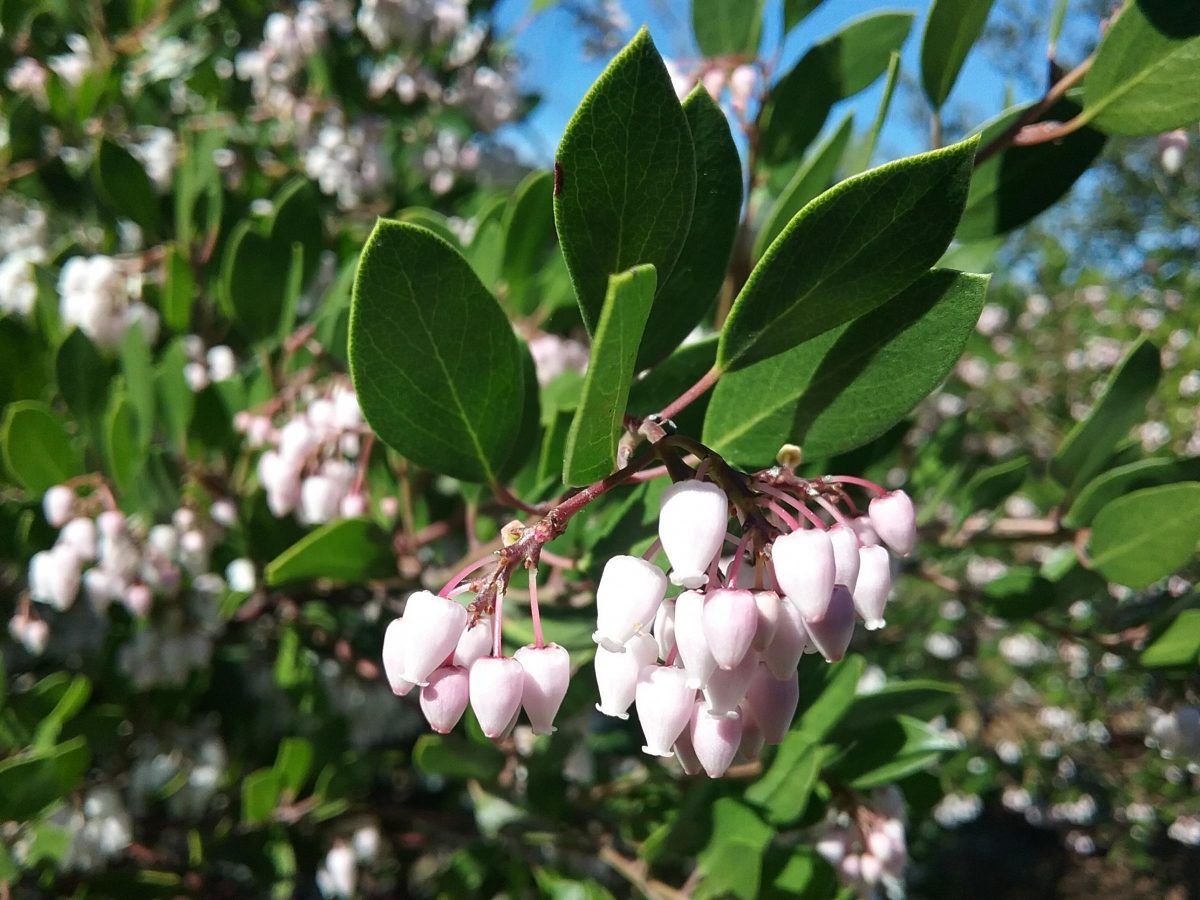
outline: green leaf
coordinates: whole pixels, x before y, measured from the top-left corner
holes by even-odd
[[[765,895],[766,900],[815,900],[836,896],[841,900],[841,896],[837,891],[837,880],[833,868],[810,847],[801,845],[794,848]]]
[[[1062,198],[1089,168],[1101,152],[1106,142],[1104,134],[1092,128],[1083,128],[1058,140],[1029,146],[1010,146],[978,165],[973,176],[965,210],[956,237],[963,241],[978,241],[1004,234],[1034,218]],[[985,144],[1003,132],[1027,109],[1027,105],[1007,110],[981,128],[981,140]],[[1037,118],[1035,122],[1060,121],[1071,118],[1078,112],[1079,106],[1064,98]]]
[[[359,400],[368,422],[385,442],[418,465],[468,481],[492,481],[513,451],[512,443],[521,424],[525,389],[522,353],[509,321],[460,254],[430,231],[417,226],[380,219],[364,249],[355,283],[350,325],[350,366]]]
[[[1059,483],[1073,491],[1078,489],[1101,470],[1118,444],[1136,424],[1143,420],[1147,403],[1154,393],[1161,374],[1160,352],[1155,345],[1144,338],[1133,347],[1112,374],[1101,396],[1085,419],[1075,425],[1060,445],[1051,463],[1051,474]]]
[[[15,401],[41,398],[52,377],[53,361],[49,356],[42,336],[31,331],[25,323],[12,316],[0,317],[0,407]]]
[[[692,386],[715,365],[718,338],[714,335],[702,340],[682,345],[664,361],[633,383],[630,392],[628,408],[632,413],[643,417],[661,410]],[[711,394],[707,392],[674,418],[680,432],[690,434],[700,433]]]
[[[1162,634],[1157,637],[1141,654],[1139,658],[1141,665],[1148,667],[1194,666],[1200,654],[1200,609],[1190,609],[1181,613]]]
[[[820,5],[824,0],[784,0],[784,28],[785,34],[789,32]]]
[[[504,754],[494,747],[469,741],[457,734],[441,735],[423,734],[417,740],[413,750],[412,762],[415,767],[426,774],[458,779],[492,780],[503,770],[505,761]]]
[[[971,48],[978,39],[993,4],[993,0],[934,0],[928,16],[922,41],[921,54],[922,84],[926,95],[935,110],[940,109],[949,95]]]
[[[178,447],[185,447],[187,443],[187,433],[197,398],[187,382],[184,372],[189,359],[183,338],[178,338],[169,345],[161,355],[155,376],[155,384],[159,408],[162,412],[168,434]]]
[[[877,113],[860,153],[856,154],[862,164],[856,166],[855,171],[861,171],[869,168],[885,121],[887,117],[900,70],[900,56],[899,51],[893,51],[889,61],[883,94],[880,103]]]
[[[169,330],[176,332],[187,332],[190,326],[191,312],[195,289],[195,280],[185,249],[177,245],[172,245],[168,251],[165,262],[165,284],[161,307],[164,322]]]
[[[102,138],[99,144],[95,161],[95,174],[98,191],[105,202],[117,215],[130,219],[152,234],[157,233],[160,223],[160,203],[152,183],[141,164],[126,150],[108,138]]]
[[[857,655],[849,656],[832,665],[817,661],[817,656],[813,654],[805,657],[800,664],[800,715],[791,729],[814,743],[820,741],[837,725],[854,700],[858,683],[866,666],[865,658]]]
[[[34,736],[33,745],[36,750],[51,748],[57,741],[64,725],[78,714],[91,695],[91,683],[87,677],[78,674],[72,678],[52,710],[39,721]]]
[[[651,367],[673,351],[710,309],[723,284],[739,226],[743,195],[741,162],[725,114],[702,86],[698,86],[683,103],[695,149],[696,187],[694,210],[686,239],[669,277],[659,288],[641,344],[637,366],[639,370]]]
[[[613,470],[638,349],[654,297],[656,278],[654,266],[644,265],[610,277],[608,294],[597,326],[582,395],[567,438],[563,472],[564,482],[569,485],[584,484],[605,476]]]
[[[978,318],[986,293],[987,277],[934,269],[879,309],[783,353],[725,374],[717,384],[705,419],[704,442],[738,465],[770,466],[783,443],[799,443],[810,458],[828,456],[858,447],[886,432],[942,381],[958,358]]]
[[[965,501],[959,504],[958,526],[972,513],[981,510],[993,511],[1001,502],[1013,494],[1024,482],[1030,468],[1030,459],[1026,456],[1020,456],[1015,458],[983,468],[974,474],[963,490]]]
[[[220,291],[225,312],[243,326],[252,337],[260,339],[276,333],[283,312],[288,283],[285,275],[291,262],[292,248],[276,242],[258,232],[249,221],[243,221],[234,228],[222,259]]]
[[[1194,558],[1200,537],[1200,482],[1186,482],[1143,489],[1116,499],[1099,511],[1093,524],[1089,548],[1091,567],[1110,580],[1135,589],[1145,588],[1182,567]]]
[[[59,388],[73,417],[85,425],[95,442],[99,434],[112,371],[110,364],[98,351],[90,339],[78,329],[72,329],[59,348],[56,358],[56,370]]]
[[[314,749],[311,741],[302,737],[288,737],[281,741],[278,749],[274,770],[282,787],[291,791],[294,795],[301,790],[311,770],[314,756]]]
[[[712,58],[733,55],[756,57],[761,34],[764,0],[692,0],[692,23],[697,45],[705,58]]]
[[[0,821],[27,821],[51,804],[59,800],[76,788],[87,769],[90,761],[90,753],[84,737],[78,737],[52,748],[25,753],[0,762]]]
[[[503,228],[505,237],[502,270],[509,297],[521,298],[530,283],[538,274],[553,236],[553,177],[550,171],[531,172],[517,187],[512,199],[504,208]],[[517,303],[516,308],[525,314],[534,311],[523,303]]]
[[[134,434],[139,455],[144,455],[150,444],[154,429],[156,406],[151,351],[140,325],[136,324],[127,330],[120,348],[121,367],[125,377],[125,385],[134,414]]]
[[[346,519],[329,523],[311,532],[266,565],[265,582],[270,586],[325,578],[343,582],[358,583],[369,579],[390,577],[396,575],[396,560],[387,537],[377,525],[365,519]]]
[[[1176,482],[1200,480],[1200,459],[1151,458],[1130,463],[1110,470],[1097,476],[1081,490],[1063,518],[1063,524],[1070,528],[1086,528],[1102,508],[1118,497],[1137,489]]]
[[[7,405],[0,429],[0,449],[6,470],[21,485],[31,492],[40,494],[48,489],[82,473],[83,465],[81,457],[64,426],[45,404],[34,401],[21,401]]]
[[[112,393],[105,419],[105,434],[104,455],[108,465],[108,469],[119,491],[126,492],[131,491],[145,457],[138,445],[137,434],[137,418],[128,394],[123,390]]]
[[[924,722],[906,715],[901,715],[864,733],[848,747],[846,752],[832,763],[827,770],[828,777],[856,790],[866,790],[893,782],[913,773],[931,767],[943,753],[959,749],[957,742]]]
[[[717,363],[724,369],[739,368],[784,351],[882,305],[924,274],[947,249],[965,202],[977,140],[973,138],[943,149],[900,160],[845,180],[803,208],[767,250],[736,299],[722,332]]]
[[[761,134],[760,151],[763,162],[769,166],[776,166],[798,157],[817,135],[833,106],[867,87],[887,70],[892,52],[900,48],[908,34],[913,18],[912,14],[885,12],[866,16],[851,22],[836,34],[811,48],[789,72],[772,88],[759,116]]]
[[[856,697],[834,733],[840,740],[855,735],[902,714],[923,719],[929,719],[944,713],[953,706],[960,694],[958,686],[949,683],[923,679],[890,682],[878,691]]]
[[[803,207],[826,190],[834,180],[835,173],[853,133],[853,113],[848,113],[835,130],[822,142],[812,149],[782,190],[766,215],[756,237],[752,255],[755,260],[759,259],[779,234]]]
[[[747,788],[744,798],[759,807],[769,823],[778,827],[786,827],[800,820],[804,814],[819,775],[833,748],[813,745],[808,735],[793,732],[788,734],[780,745],[769,767],[761,777]]]
[[[674,92],[668,72],[645,28],[616,56],[588,92],[566,128],[556,159],[555,221],[562,250],[586,327],[594,335],[605,299],[609,276],[643,263],[652,264],[664,284],[688,235],[696,189],[695,155],[686,116]]]
[[[282,785],[279,773],[274,769],[259,769],[249,774],[243,779],[241,787],[242,807],[242,821],[247,824],[261,824],[269,819],[277,807],[282,789]]]
[[[723,797],[716,800],[712,807],[711,837],[707,845],[698,855],[697,863],[705,877],[694,894],[697,899],[735,897],[744,900],[755,900],[759,895],[763,857],[774,833],[749,807],[732,797]]]
[[[1150,135],[1194,124],[1200,117],[1200,5],[1176,0],[1130,0],[1110,23],[1096,51],[1095,59],[1084,83],[1084,110],[1081,118],[1108,133],[1127,135]]]

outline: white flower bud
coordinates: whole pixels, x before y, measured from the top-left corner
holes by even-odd
[[[671,579],[672,583],[691,589],[702,587],[708,582],[707,570],[723,545],[728,523],[728,501],[724,492],[716,485],[695,480],[686,480],[674,484],[665,490],[661,499],[659,521],[659,535],[663,549],[672,566]]]
[[[357,883],[357,865],[352,848],[341,842],[337,842],[327,854],[323,867],[317,872],[317,882],[322,894],[327,897],[348,900],[355,895]]]
[[[366,513],[366,501],[364,496],[360,493],[349,493],[341,500],[340,511],[341,517],[349,519],[354,518],[362,518]]]
[[[515,657],[524,670],[524,684],[521,702],[535,734],[552,734],[555,730],[553,722],[569,687],[570,661],[568,652],[556,643],[540,647],[526,646],[516,650]]]
[[[401,635],[403,665],[402,678],[422,686],[426,683],[429,674],[454,652],[467,623],[468,614],[464,607],[452,599],[440,597],[428,591],[417,591],[408,598],[404,614],[404,626]]]
[[[877,630],[885,625],[884,612],[891,589],[891,571],[889,554],[883,546],[861,547],[860,554],[862,562],[854,595],[854,603],[859,615],[863,618],[867,630]]]
[[[201,531],[194,529],[182,534],[180,538],[179,551],[181,564],[191,575],[195,576],[207,572],[209,567],[209,547],[207,539]]]
[[[144,584],[135,584],[128,587],[120,599],[133,617],[138,618],[143,618],[149,613],[153,600],[153,595],[149,587]]]
[[[292,418],[281,430],[279,438],[279,453],[282,459],[290,465],[297,466],[302,465],[306,457],[317,446],[317,438],[310,426],[303,418]]]
[[[870,520],[869,516],[863,515],[850,520],[850,524],[856,535],[861,546],[871,546],[880,544],[881,540]]]
[[[98,613],[103,614],[110,604],[123,596],[125,589],[124,583],[114,574],[101,567],[94,567],[87,570],[83,575],[83,585],[93,609]]]
[[[404,666],[403,661],[403,645],[402,636],[404,627],[402,618],[397,618],[390,622],[385,632],[382,651],[382,659],[385,675],[394,694],[402,697],[407,695],[417,685],[403,677]]]
[[[50,550],[37,553],[31,558],[28,575],[31,594],[34,600],[51,606],[61,611],[72,607],[79,589],[81,561],[70,546],[59,544]]]
[[[96,519],[96,524],[102,536],[111,541],[116,540],[123,536],[126,521],[123,513],[118,510],[107,510],[99,514]]]
[[[481,617],[475,624],[465,629],[457,642],[453,656],[453,665],[469,670],[475,661],[490,654],[493,644],[492,622],[489,617]]]
[[[225,578],[231,591],[245,593],[251,593],[256,589],[257,583],[256,571],[253,562],[245,558],[238,558],[229,563],[225,571]]]
[[[810,639],[828,662],[836,662],[843,657],[852,637],[855,623],[855,610],[853,598],[845,587],[837,584],[825,613],[820,618],[810,619],[805,617],[805,623]]]
[[[835,583],[846,585],[853,593],[858,576],[860,563],[859,552],[859,538],[852,528],[836,523],[829,529],[828,534],[834,551],[835,567]]]
[[[690,727],[682,730],[674,745],[674,753],[684,773],[688,775],[695,775],[702,771],[702,765],[696,754],[691,740]],[[698,710],[704,716],[704,701],[698,698],[694,704],[692,716],[696,715]]]
[[[437,733],[446,734],[453,730],[465,711],[469,701],[469,675],[466,669],[456,666],[443,666],[436,669],[430,674],[428,684],[422,687],[420,694],[420,707],[431,728]]]
[[[1164,172],[1169,176],[1174,176],[1181,170],[1184,163],[1189,145],[1188,132],[1184,129],[1178,129],[1173,131],[1164,133],[1159,136],[1159,142],[1160,164]]]
[[[717,717],[735,718],[739,715],[738,709],[758,668],[759,656],[756,651],[749,650],[734,669],[716,669],[709,678],[704,693],[707,703],[708,714]]]
[[[652,632],[658,646],[659,659],[665,661],[670,655],[672,650],[675,646],[675,600],[669,597],[661,603],[656,614]]]
[[[596,592],[597,626],[593,639],[610,651],[619,652],[631,636],[642,631],[652,623],[666,590],[666,577],[659,568],[652,563],[634,556],[615,556],[606,563]]]
[[[911,500],[904,491],[893,491],[870,501],[869,516],[872,525],[884,543],[900,556],[908,556],[914,548],[916,539],[915,511]]]
[[[755,637],[758,625],[758,612],[753,593],[747,590],[718,589],[709,593],[703,609],[703,628],[706,642],[718,666],[723,669],[732,669],[739,663],[749,649]]]
[[[219,525],[228,528],[233,527],[237,521],[237,508],[234,502],[227,498],[221,498],[216,500],[211,504],[210,511],[211,518]]]
[[[706,600],[705,595],[697,591],[686,591],[676,599],[675,634],[678,657],[688,675],[689,685],[694,689],[703,690],[717,666],[717,662],[708,644],[704,627],[704,608]]]
[[[775,635],[763,655],[763,660],[775,678],[784,679],[796,671],[800,659],[808,645],[808,633],[798,608],[786,596],[780,600],[779,616]]]
[[[595,708],[604,715],[622,719],[628,719],[628,710],[635,700],[638,678],[643,668],[653,663],[657,657],[657,644],[649,634],[635,634],[619,652],[609,651],[602,645],[597,648],[594,664],[600,701]]]
[[[237,364],[236,358],[230,347],[223,345],[218,345],[209,349],[206,356],[209,377],[212,382],[217,383],[231,379],[236,374]]]
[[[91,561],[96,559],[97,551],[97,532],[95,523],[92,519],[84,517],[78,517],[69,521],[62,529],[58,538],[58,542],[71,548],[81,560]]]
[[[324,475],[315,475],[305,478],[301,485],[300,510],[299,519],[308,524],[322,524],[334,520],[339,513],[343,496],[342,487],[334,478]]]
[[[776,679],[765,664],[761,664],[747,690],[746,703],[766,742],[772,744],[780,744],[789,730],[799,702],[799,676],[795,668],[785,679]]]
[[[183,372],[185,380],[189,388],[195,393],[199,393],[209,386],[209,373],[207,368],[203,363],[195,362],[190,362],[185,364]]]
[[[778,628],[781,611],[782,598],[775,591],[757,590],[753,594],[757,610],[757,625],[752,645],[753,649],[762,652],[771,644]]]
[[[43,498],[43,514],[48,524],[55,528],[61,528],[70,518],[76,495],[72,489],[63,485],[57,485],[48,489]]]
[[[726,772],[736,755],[742,739],[744,726],[743,718],[714,718],[705,711],[702,704],[694,704],[692,716],[688,728],[691,744],[696,757],[710,778],[719,778]]]
[[[674,756],[673,747],[681,732],[687,727],[695,702],[695,690],[687,685],[687,674],[678,668],[652,664],[645,667],[639,675],[636,690],[636,706],[638,715],[646,740],[643,750],[647,754],[668,757]]]
[[[777,581],[784,594],[797,606],[805,620],[822,616],[828,605],[835,581],[836,564],[832,543],[827,532],[819,529],[798,530],[776,539],[772,546],[772,559]]]
[[[509,657],[485,657],[476,661],[470,670],[469,681],[470,704],[486,737],[499,740],[510,730],[521,705],[525,676],[524,669],[516,659]]]

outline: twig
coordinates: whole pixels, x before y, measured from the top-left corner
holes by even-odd
[[[1095,58],[1093,54],[1065,75],[1048,89],[1041,101],[1030,107],[999,135],[978,151],[975,162],[977,168],[993,156],[1015,143],[1022,146],[1050,141],[1062,136],[1054,134],[1046,135],[1039,130],[1037,140],[1031,136],[1024,140],[1017,140],[1022,131],[1057,102],[1086,75]]]

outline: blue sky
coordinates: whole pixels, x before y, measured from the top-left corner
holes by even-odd
[[[607,63],[607,59],[585,60],[581,40],[568,14],[554,8],[533,18],[529,13],[531,0],[500,0],[498,14],[502,34],[517,30],[516,48],[524,62],[523,87],[543,94],[543,101],[526,124],[503,135],[504,141],[516,147],[521,158],[536,165],[548,165],[563,129],[585,92]],[[919,75],[919,47],[930,0],[914,0],[908,3],[873,0],[827,0],[787,38],[779,70],[784,73],[811,45],[838,31],[845,23],[864,14],[885,10],[914,12],[917,16],[902,52],[901,77],[908,80],[909,89],[897,93],[876,153],[877,161],[924,150],[928,141],[927,124],[916,122],[911,114]],[[970,55],[948,104],[978,125],[1002,109],[1008,89],[1018,99],[1029,99],[1031,91],[1014,82],[1018,67],[1002,72],[988,55],[977,50]],[[698,56],[690,31],[690,0],[622,0],[632,25],[629,35],[641,25],[647,24],[657,45],[664,56],[687,59]],[[856,128],[864,132],[876,113],[882,91],[881,81],[835,110],[828,123],[837,122],[844,109],[856,109]],[[1068,18],[1067,36],[1084,42],[1095,24]],[[767,23],[779,22],[779,0],[767,0]],[[773,50],[779,40],[778,27],[768,27],[763,46]],[[1029,50],[1040,66],[1045,50],[1045,38]],[[1020,0],[1048,10],[1051,0]],[[991,15],[1003,15],[1004,0],[999,0]]]

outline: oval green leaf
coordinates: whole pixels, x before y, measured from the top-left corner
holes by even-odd
[[[967,197],[977,137],[942,149],[897,161],[843,181],[807,205],[768,248],[735,301],[721,335],[718,363],[722,368],[741,367],[785,351],[882,305],[916,280],[932,266],[948,247]]]
[[[1169,575],[1194,559],[1200,536],[1200,482],[1187,482],[1143,489],[1113,500],[1096,515],[1089,544],[1090,566],[1110,580],[1135,589],[1144,588]]]
[[[743,55],[756,58],[761,34],[764,0],[692,0],[692,23],[697,45],[705,58],[712,58],[730,55]]]
[[[1063,524],[1070,528],[1081,528],[1089,526],[1099,510],[1118,497],[1138,489],[1181,481],[1200,480],[1200,458],[1183,459],[1153,458],[1133,462],[1110,470],[1097,476],[1081,490],[1063,519]]]
[[[922,41],[921,56],[922,84],[927,97],[935,110],[940,109],[949,95],[971,48],[978,39],[993,4],[993,0],[934,0],[928,16]]]
[[[282,553],[265,567],[265,581],[270,586],[314,580],[320,578],[352,583],[359,583],[374,578],[390,577],[396,575],[396,560],[387,537],[379,527],[366,519],[347,519],[330,523],[315,530]]]
[[[505,315],[460,254],[432,232],[418,226],[381,219],[365,245],[355,283],[351,310],[349,356],[354,385],[367,420],[386,443],[420,466],[469,481],[491,481],[513,451],[512,443],[522,420],[524,377],[520,346]]]
[[[0,430],[0,449],[6,469],[16,482],[28,490],[39,494],[50,488],[82,473],[84,464],[65,427],[46,405],[36,401],[21,401],[8,405]]]

